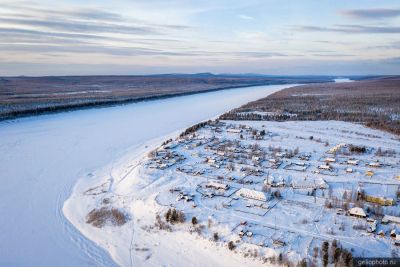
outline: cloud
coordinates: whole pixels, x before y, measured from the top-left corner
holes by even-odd
[[[247,15],[241,14],[239,15],[238,16],[238,17],[244,20],[252,20],[255,18]]]
[[[188,25],[180,25],[164,23],[165,24],[158,24],[137,19],[131,17],[127,18],[117,13],[94,8],[88,8],[84,7],[76,8],[66,7],[63,9],[51,9],[35,7],[34,3],[26,4],[20,2],[16,4],[4,3],[0,9],[0,24],[7,25],[7,27],[15,26],[17,28],[41,30],[45,29],[50,31],[84,33],[93,33],[97,34],[106,33],[115,33],[139,35],[162,35],[171,31],[178,31],[188,29]]]
[[[336,54],[324,53],[316,53],[312,54],[313,56],[322,57],[329,57],[333,58],[342,57],[352,57],[355,55],[349,54],[342,54],[334,53]]]
[[[343,45],[348,45],[352,43],[350,42],[340,41],[322,40],[316,40],[312,42],[317,43],[328,44]]]
[[[26,4],[20,2],[18,3],[3,3],[2,8],[12,13],[17,14],[22,14],[25,16],[23,17],[30,16],[38,17],[43,16],[49,16],[47,15],[69,18],[88,20],[92,20],[111,21],[115,22],[124,20],[120,14],[113,12],[100,9],[92,8],[66,8],[62,10],[58,9],[50,9],[35,7],[37,4],[30,2]]]
[[[232,54],[234,55],[253,58],[262,58],[279,57],[285,57],[289,55],[277,52],[261,52],[253,51],[251,52],[233,52]]]
[[[161,32],[154,27],[146,26],[140,26],[117,24],[113,24],[101,22],[91,23],[93,22],[83,22],[64,20],[30,19],[8,18],[0,18],[0,23],[3,23],[21,26],[38,27],[46,28],[50,30],[59,31],[93,33],[112,33],[135,34],[161,34]]]
[[[391,18],[395,17],[400,16],[400,9],[379,8],[374,8],[376,9],[361,9],[343,10],[338,13],[340,14],[347,17],[357,19],[378,19]]]
[[[104,54],[116,56],[190,56],[194,54],[187,52],[177,52],[139,47],[121,47],[109,46],[87,45],[79,45],[75,46],[69,45],[41,44],[36,44],[32,45],[28,44],[15,44],[11,46],[8,44],[0,44],[0,51],[5,52],[27,52],[42,53],[46,52],[51,51],[51,53],[72,53],[95,54]]]
[[[9,36],[16,36],[14,37],[23,36],[33,38],[51,37],[58,38],[78,39],[99,40],[114,40],[114,38],[104,36],[100,36],[91,34],[69,33],[59,32],[53,32],[45,31],[33,30],[23,29],[13,28],[9,28],[3,27],[5,28],[0,28],[0,34],[6,34]],[[4,42],[4,39],[0,40]]]
[[[10,51],[24,52],[36,55],[47,55],[51,53],[98,53],[110,55],[119,55],[134,56],[138,55],[173,56],[179,56],[190,55],[190,52],[183,51],[174,53],[175,47],[185,47],[185,41],[178,38],[173,38],[174,33],[180,33],[189,27],[185,25],[162,24],[152,21],[145,21],[133,18],[127,18],[119,14],[110,11],[91,8],[68,7],[57,9],[42,8],[38,5],[31,3],[18,2],[14,4],[4,4],[0,9],[0,50],[5,52]],[[135,47],[142,46],[142,48]]]
[[[364,48],[367,49],[377,49],[381,50],[383,49],[387,50],[388,49],[392,49],[397,50],[395,49],[400,49],[400,42],[390,42],[384,45],[371,45]]]
[[[294,26],[294,30],[306,32],[332,32],[352,34],[396,34],[400,33],[400,27],[384,26],[374,26],[354,25],[336,25],[332,27],[309,26]]]

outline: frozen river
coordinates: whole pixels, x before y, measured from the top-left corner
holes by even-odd
[[[125,154],[130,149],[156,138],[184,128],[200,121],[211,118],[240,105],[260,98],[288,86],[289,85],[273,85],[227,90],[124,105],[104,108],[81,110],[0,122],[0,215],[0,266],[111,266],[115,265],[106,253],[84,237],[64,218],[62,211],[63,203],[68,197],[78,177],[91,172],[105,165],[115,158]]]

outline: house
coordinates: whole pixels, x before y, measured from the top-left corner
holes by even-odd
[[[336,159],[335,158],[328,157],[327,159],[326,157],[324,161],[326,162],[330,162],[332,163],[336,162]]]
[[[280,187],[285,186],[285,178],[284,178],[281,176],[276,177],[278,176],[271,174],[273,175],[266,176],[268,177],[264,180],[264,184],[273,187]]]
[[[238,235],[239,235],[240,239],[241,238],[245,235],[245,232],[242,230],[241,230]]]
[[[321,178],[317,178],[316,180],[315,178],[315,183],[319,189],[328,189],[329,187],[328,182],[327,184],[325,180]]]
[[[182,189],[178,187],[174,187],[169,190],[171,193],[176,192],[181,192],[182,190]]]
[[[188,195],[184,196],[183,195],[183,200],[184,198],[186,202],[193,201],[193,197]]]
[[[381,222],[384,224],[386,224],[390,222],[400,224],[400,217],[392,216],[388,215],[384,215],[384,216]]]
[[[394,242],[396,246],[400,246],[400,235],[396,235],[395,242]]]
[[[181,193],[179,193],[176,199],[176,201],[179,201],[183,199],[187,202],[191,201],[193,200],[193,196],[191,195],[186,194],[188,193],[183,192]]]
[[[275,156],[278,157],[285,157],[286,155],[286,153],[284,152],[279,152],[275,153]]]
[[[291,183],[293,189],[312,189],[316,187],[315,182],[316,181],[310,180],[303,180],[299,181],[293,181],[292,184]]]
[[[347,160],[347,163],[351,165],[358,165],[359,164],[359,160],[352,159],[348,159],[350,160]]]
[[[238,196],[250,199],[253,199],[261,201],[267,201],[267,199],[265,193],[260,191],[244,188],[240,188],[236,193]]]
[[[365,174],[367,176],[372,177],[374,174],[375,173],[371,170],[367,170]]]
[[[311,157],[311,155],[306,153],[303,153],[298,156],[299,159],[308,161]]]
[[[380,162],[370,162],[368,165],[368,166],[378,168],[376,167],[381,167],[381,166]]]
[[[313,179],[301,180],[293,181],[291,185],[292,185],[293,189],[313,189],[317,188],[321,189],[325,189],[329,188],[329,185],[321,178],[315,178],[317,179]]]
[[[278,159],[272,158],[273,159],[269,159],[268,161],[273,164],[276,164],[280,161]]]
[[[216,154],[220,156],[224,156],[225,154],[225,152],[221,151],[217,151],[217,153]]]
[[[231,128],[227,129],[227,132],[232,133],[240,133],[243,131],[240,129],[236,129]]]
[[[178,195],[176,199],[176,201],[181,201],[179,200],[183,199],[183,194],[182,193],[178,194]]]
[[[394,229],[392,229],[390,233],[391,238],[392,237],[396,237],[396,230]]]
[[[385,206],[390,206],[394,205],[395,202],[394,199],[390,198],[381,197],[379,196],[365,195],[365,200],[372,203],[376,203]]]
[[[207,161],[207,163],[212,164],[213,164],[217,161],[216,160],[212,158],[208,158]]]
[[[179,145],[175,142],[171,142],[169,143],[164,145],[164,149],[172,149],[177,147]]]
[[[365,218],[366,216],[366,214],[363,209],[358,207],[354,207],[349,210],[349,214],[352,216],[358,217],[361,218]]]
[[[206,183],[206,188],[213,188],[219,190],[226,190],[230,187],[228,186],[230,185],[217,182],[211,181],[207,184]]]
[[[329,165],[319,165],[318,168],[322,170],[331,170],[331,166]]]
[[[273,241],[273,245],[280,247],[284,246],[287,244],[283,241],[278,239],[274,239]]]

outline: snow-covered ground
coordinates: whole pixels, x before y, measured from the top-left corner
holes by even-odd
[[[258,99],[287,86],[281,85],[236,89],[132,104],[105,108],[82,110],[0,122],[0,176],[2,183],[0,190],[0,266],[113,266],[114,263],[107,253],[79,233],[64,216],[62,208],[78,178],[84,177],[105,166],[128,153],[134,154],[144,149],[147,142],[175,132],[195,123],[212,117],[252,100]],[[77,205],[77,215],[86,207]]]
[[[324,201],[333,199],[330,195],[341,198],[347,186],[349,197],[360,185],[368,195],[386,193],[385,197],[396,198],[395,194],[400,183],[395,177],[399,169],[400,140],[392,135],[355,124],[335,121],[313,122],[227,122],[223,126],[208,126],[197,131],[198,136],[179,140],[170,147],[159,151],[160,155],[167,152],[168,158],[165,162],[173,164],[169,168],[144,153],[160,144],[162,139],[150,141],[145,149],[137,149],[103,168],[88,174],[78,181],[71,197],[65,203],[64,212],[67,217],[83,234],[108,251],[114,260],[121,266],[230,266],[263,265],[259,256],[269,257],[283,253],[293,261],[312,257],[314,247],[320,247],[324,240],[331,241],[335,239],[357,256],[375,256],[388,257],[399,252],[392,239],[388,236],[391,229],[399,230],[397,225],[379,225],[375,233],[367,233],[369,225],[365,219],[347,216],[336,208],[327,208]],[[240,198],[235,196],[238,189],[243,187],[261,192],[266,176],[286,177],[291,186],[281,187],[282,199],[270,199],[265,202]],[[129,216],[129,221],[122,226],[108,225],[98,228],[86,223],[86,216],[91,209],[110,206],[118,208]],[[257,142],[267,153],[259,164],[257,159],[241,160],[235,163],[235,170],[229,170],[228,157],[218,147],[227,145],[228,140],[241,142],[231,147],[247,155],[250,146]],[[365,154],[349,156],[339,154],[331,165],[333,170],[325,173],[321,170],[317,173],[318,167],[323,163],[329,148],[342,143],[368,147]],[[185,212],[186,223],[172,226],[174,231],[159,230],[154,226],[156,213],[163,215],[170,206]],[[275,153],[278,147],[287,152],[300,148],[296,158],[282,158],[278,168],[267,167],[269,158],[280,158]],[[230,188],[223,193],[204,188],[209,181],[218,181],[224,184],[230,184]],[[294,185],[308,185],[312,179],[311,186],[327,184],[327,189],[317,189],[315,199],[307,189],[295,189]],[[385,165],[374,169],[375,174],[371,177],[364,175],[370,167],[364,166],[377,158]],[[347,160],[354,156],[360,160],[353,173],[346,173]],[[297,157],[304,154],[310,155],[304,170],[288,163],[301,161]],[[190,233],[193,228],[190,220],[195,215],[202,226],[201,234]],[[265,172],[260,176],[253,174],[243,175],[242,167],[261,169]],[[383,151],[394,149],[397,154],[389,156],[377,156],[376,152],[380,146]],[[266,135],[260,140],[254,139],[253,130],[266,130]],[[178,193],[170,189],[186,193],[193,201],[186,202],[178,198]],[[234,240],[237,247],[234,251],[228,250],[226,245],[229,240]],[[390,212],[399,213],[397,206],[384,207],[384,213]],[[183,160],[177,157],[178,162],[171,161],[171,150],[182,156]],[[239,237],[241,230],[252,232],[252,236]],[[385,232],[385,237],[376,236],[377,230]],[[193,175],[193,170],[203,170],[203,174]],[[217,242],[213,241],[213,235],[217,231],[219,238]],[[215,197],[209,197],[207,191],[216,193]],[[240,133],[234,132],[245,124]],[[228,132],[226,126],[236,130]],[[371,214],[372,219],[380,218]],[[213,159],[207,163],[207,158]]]

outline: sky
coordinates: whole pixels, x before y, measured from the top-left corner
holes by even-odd
[[[225,73],[253,73],[277,75],[355,75],[400,74],[400,0],[248,0],[244,1],[228,0],[117,0],[110,1],[98,0],[60,0],[18,1],[0,0],[0,76],[85,75],[125,75],[167,73],[195,73],[202,72]]]

